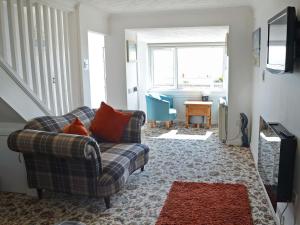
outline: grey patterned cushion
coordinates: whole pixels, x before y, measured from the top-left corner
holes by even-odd
[[[45,131],[54,132],[62,132],[62,130],[65,126],[69,124],[77,117],[82,121],[86,128],[89,128],[91,122],[95,115],[94,110],[93,110],[88,107],[85,106],[78,108],[67,114],[62,116],[45,116],[36,118],[30,121],[29,122],[24,128],[25,129],[29,129]]]

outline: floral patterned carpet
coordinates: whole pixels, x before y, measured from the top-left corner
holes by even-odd
[[[106,211],[103,199],[90,198],[60,194],[49,193],[41,200],[23,194],[7,193],[0,192],[0,224],[7,225],[19,225],[54,224],[66,220],[73,220],[80,221],[88,225],[154,225],[158,217],[172,183],[176,180],[180,181],[234,183],[241,183],[246,185],[248,189],[254,224],[259,225],[271,225],[275,224],[264,193],[258,179],[258,175],[249,149],[224,145],[218,140],[216,128],[210,130],[193,128],[187,129],[174,127],[168,130],[163,128],[144,129],[142,142],[150,146],[150,159],[143,172],[137,171],[129,177],[126,187],[111,198],[112,208]]]

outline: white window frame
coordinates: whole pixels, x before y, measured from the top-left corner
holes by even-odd
[[[151,84],[151,88],[154,89],[169,89],[198,88],[208,88],[201,85],[189,86],[184,87],[180,87],[178,81],[178,48],[184,47],[185,48],[189,47],[193,48],[198,47],[215,47],[217,46],[224,47],[224,58],[226,54],[227,56],[227,46],[226,42],[205,42],[201,43],[179,43],[173,44],[175,43],[152,44],[148,44],[149,54],[149,67]],[[174,50],[174,60],[173,58],[174,66],[173,74],[174,78],[174,84],[171,86],[167,85],[163,85],[155,86],[154,83],[154,76],[153,51],[159,49],[165,49],[167,48],[173,48]],[[220,88],[221,87],[210,87],[211,90],[212,88],[219,89],[224,89],[224,87]],[[223,83],[224,85],[224,80]]]
[[[152,45],[149,49],[150,66],[151,82],[151,87],[158,87],[163,88],[161,87],[170,88],[175,87],[178,82],[177,81],[177,75],[176,77],[174,73],[173,76],[173,85],[163,85],[155,86],[154,83],[154,66],[153,62],[154,62],[153,50],[164,49],[173,49],[173,65],[174,63],[173,73],[177,70],[176,61],[177,61],[176,57],[177,55],[177,51],[172,47],[164,46],[158,46],[152,47]]]

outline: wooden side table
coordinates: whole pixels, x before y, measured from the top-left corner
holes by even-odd
[[[211,128],[211,109],[213,102],[193,101],[186,101],[184,102],[186,109],[186,128],[190,127],[189,126],[189,122],[190,116],[206,116],[207,118],[206,128]]]

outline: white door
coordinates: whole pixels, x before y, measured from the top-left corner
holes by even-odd
[[[127,62],[126,67],[126,73],[127,91],[127,108],[130,110],[138,110],[139,108],[138,89],[138,77],[137,66],[137,62]]]
[[[104,35],[94,32],[90,32],[89,30],[88,35],[88,40],[89,62],[89,68],[91,99],[91,107],[94,108],[99,108],[100,104],[102,101],[106,102],[106,87],[105,64],[105,56]]]

